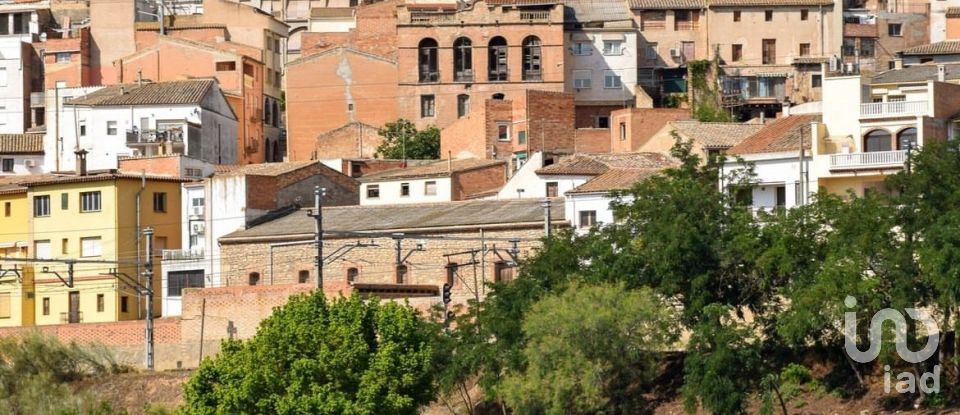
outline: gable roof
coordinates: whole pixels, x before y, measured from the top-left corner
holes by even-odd
[[[360,50],[351,46],[339,46],[331,48],[325,49],[319,52],[313,53],[306,55],[287,63],[287,67],[307,63],[325,56],[334,55],[345,53],[351,53],[360,56],[385,62],[391,64],[396,65],[397,61],[384,56]]]
[[[882,72],[874,76],[871,81],[872,84],[883,84],[904,83],[934,81],[938,80],[938,69],[937,65],[924,64],[911,66],[900,69],[890,70]],[[956,80],[960,79],[960,64],[945,64],[945,80]]]
[[[604,173],[589,180],[583,184],[566,192],[566,194],[591,193],[605,193],[620,190],[627,190],[637,183],[645,179],[660,173],[663,169],[648,168],[650,169],[612,169]]]
[[[564,17],[566,22],[586,23],[587,22],[606,22],[625,21],[632,20],[632,15],[622,0],[565,0]]]
[[[613,169],[661,169],[676,165],[677,161],[668,155],[662,153],[648,152],[640,153],[619,153],[611,154],[589,153],[579,153],[562,159],[556,163],[537,170],[535,174],[542,175],[599,176]]]
[[[94,92],[68,100],[66,104],[73,105],[98,106],[156,105],[182,105],[199,104],[211,89],[216,81],[208,78],[153,83],[112,85],[103,88]]]
[[[498,165],[504,165],[507,163],[502,160],[487,160],[470,158],[472,159],[443,160],[427,164],[411,166],[404,168],[391,169],[365,175],[359,179],[362,182],[392,181],[396,180],[438,177],[449,177],[452,173],[456,173]]]
[[[781,152],[799,151],[801,138],[809,135],[809,124],[820,119],[820,115],[796,115],[778,119],[765,125],[763,129],[727,151],[731,155],[744,154],[773,153]],[[803,140],[804,148],[810,148],[810,139]]]
[[[833,0],[712,0],[710,3],[711,6],[741,6],[746,7],[793,6],[820,6],[833,5]]]
[[[691,120],[672,121],[670,125],[681,135],[697,142],[705,148],[710,149],[720,149],[732,147],[738,144],[747,138],[761,130],[764,125],[757,123],[702,122]]]
[[[312,161],[279,162],[238,165],[230,167],[218,168],[215,176],[278,176],[320,163],[320,161]]]
[[[960,54],[960,40],[955,40],[951,41],[944,41],[911,47],[902,51],[902,55],[935,55]]]
[[[706,0],[629,0],[629,7],[634,10],[655,10],[678,9],[702,9],[706,7]]]
[[[43,143],[43,134],[0,134],[0,154],[44,154]]]

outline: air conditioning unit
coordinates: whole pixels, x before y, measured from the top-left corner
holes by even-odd
[[[28,168],[32,168],[36,167],[36,161],[31,159],[27,159],[29,160],[25,160],[24,165]]]
[[[203,233],[205,229],[205,224],[203,223],[196,223],[192,225],[192,233],[197,234]]]
[[[671,58],[679,58],[682,56],[681,51],[679,48],[671,48],[670,47],[669,52]]]

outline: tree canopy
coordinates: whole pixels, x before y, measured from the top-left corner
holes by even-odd
[[[387,123],[379,130],[379,134],[384,140],[376,151],[376,157],[388,159],[400,159],[431,160],[440,158],[440,131],[436,126],[431,126],[423,130],[418,130],[413,123],[405,119],[400,119],[396,121]]]

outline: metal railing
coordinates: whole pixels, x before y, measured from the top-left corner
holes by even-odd
[[[550,10],[543,10],[541,11],[520,11],[520,20],[527,21],[548,21],[550,17]]]
[[[174,129],[158,131],[156,130],[128,130],[126,136],[127,143],[130,144],[145,143],[143,144],[157,143],[163,141],[183,142],[183,128],[178,129]]]
[[[472,82],[474,78],[472,69],[468,69],[464,70],[455,72],[454,79],[455,82]]]
[[[60,324],[70,324],[79,323],[83,322],[83,316],[82,311],[73,311],[69,312],[60,312]]]
[[[830,169],[836,169],[891,167],[905,164],[907,154],[906,150],[867,152],[847,154],[836,154],[830,155]]]
[[[928,101],[902,101],[900,102],[889,102],[867,103],[861,104],[860,113],[861,118],[879,118],[895,116],[915,116],[926,115],[928,112]]]
[[[434,83],[439,82],[439,71],[425,71],[421,70],[419,73],[419,83]]]
[[[523,77],[522,77],[524,81],[542,81],[542,70],[524,70],[523,73]]]
[[[202,250],[184,250],[162,250],[162,260],[181,260],[200,259],[204,259],[204,254]]]
[[[411,24],[431,24],[454,23],[456,22],[456,15],[451,13],[445,13],[443,14],[411,14],[410,19]]]

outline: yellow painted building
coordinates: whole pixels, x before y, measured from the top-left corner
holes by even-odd
[[[0,327],[27,326],[34,324],[33,274],[23,268],[23,263],[0,260]],[[16,185],[0,186],[0,258],[23,258],[27,256],[29,243],[27,189]]]
[[[144,259],[145,242],[137,230],[149,227],[154,229],[154,253],[164,249],[178,249],[180,242],[180,178],[108,173],[79,176],[63,176],[28,184],[24,201],[27,212],[21,218],[28,226],[28,251],[30,257],[60,260],[76,260],[73,269],[73,288],[63,282],[69,279],[69,266],[62,262],[36,262],[26,267],[32,270],[32,281],[24,281],[24,285],[33,284],[32,324],[41,325],[116,321],[144,318],[147,309],[133,281],[140,281],[138,263]],[[159,315],[160,261],[155,257],[154,280],[155,294],[154,315]],[[21,324],[30,325],[25,317]]]

